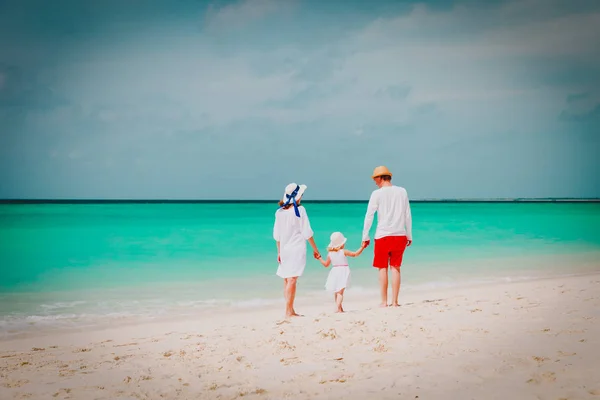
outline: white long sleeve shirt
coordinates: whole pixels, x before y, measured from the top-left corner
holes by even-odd
[[[375,212],[377,212],[378,218],[375,239],[387,236],[407,236],[407,239],[412,241],[412,220],[410,206],[407,191],[402,187],[391,185],[393,186],[384,186],[374,191],[370,197],[364,221],[363,237],[363,241],[369,240],[369,233],[374,217]]]

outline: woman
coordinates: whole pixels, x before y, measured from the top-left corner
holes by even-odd
[[[278,264],[277,275],[284,279],[284,295],[286,303],[286,317],[299,316],[294,309],[294,302],[296,290],[297,280],[303,273],[306,265],[306,240],[313,247],[313,254],[315,258],[321,257],[313,238],[313,233],[306,210],[301,204],[301,199],[307,186],[291,183],[285,189],[284,195],[279,204],[280,208],[276,211],[273,235],[277,245],[278,257]]]

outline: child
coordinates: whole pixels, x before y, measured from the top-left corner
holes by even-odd
[[[328,247],[328,253],[327,258],[324,262],[320,254],[317,258],[326,269],[331,263],[333,266],[328,276],[325,286],[326,290],[334,293],[334,299],[337,306],[337,313],[344,313],[342,306],[344,290],[349,287],[350,281],[350,270],[346,256],[355,257],[360,255],[366,246],[362,246],[355,252],[344,250],[346,239],[341,232],[333,232],[330,237],[330,243]]]

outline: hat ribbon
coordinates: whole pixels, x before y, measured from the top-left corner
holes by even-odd
[[[295,214],[298,218],[300,215],[298,207],[296,200],[296,196],[300,188],[298,184],[294,191],[290,194],[286,194],[287,201],[279,208],[283,208],[287,206],[292,202],[294,207]]]

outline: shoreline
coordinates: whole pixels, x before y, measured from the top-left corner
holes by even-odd
[[[117,291],[121,296],[128,295],[122,301],[137,303],[136,294],[144,294],[162,291],[163,298],[142,300],[152,303],[154,308],[124,309],[116,309],[112,312],[97,314],[90,308],[68,309],[63,307],[59,313],[53,314],[34,313],[11,316],[4,315],[0,332],[0,342],[23,338],[91,331],[115,324],[133,325],[190,319],[212,318],[219,314],[254,313],[283,308],[283,299],[280,293],[274,290],[259,297],[241,297],[236,299],[220,298],[169,298],[169,296],[193,289],[193,285],[187,287],[176,284],[153,284],[146,287],[122,288]],[[404,296],[421,296],[429,293],[461,291],[507,284],[593,275],[600,272],[600,259],[596,258],[598,252],[582,253],[544,256],[506,257],[499,259],[482,259],[477,262],[486,265],[486,270],[503,272],[495,275],[469,276],[465,274],[450,276],[436,268],[436,281],[412,281],[411,270],[404,271],[400,302]],[[346,293],[346,301],[368,302],[370,298],[379,298],[376,276],[369,271],[354,271],[352,285]],[[39,298],[47,303],[44,307],[51,308],[53,304],[97,302],[102,298],[85,298],[87,291],[76,292],[24,293],[10,294],[16,297],[5,296],[5,301],[9,302],[21,296],[50,295],[76,295],[71,298]],[[306,287],[307,279],[314,280],[315,276],[300,280],[296,303],[312,307],[329,302],[331,296],[322,289]],[[91,291],[95,296],[112,293],[102,289]],[[521,269],[521,265],[543,265],[544,269],[539,268]],[[358,276],[363,278],[358,285]],[[568,271],[563,265],[570,265]],[[273,279],[274,285],[280,282]]]
[[[251,307],[240,307],[224,306],[202,309],[192,314],[168,316],[159,316],[143,319],[136,316],[128,318],[124,317],[119,321],[108,321],[104,324],[89,326],[77,326],[65,328],[58,328],[42,329],[35,331],[27,331],[11,337],[0,337],[0,352],[4,349],[6,342],[12,342],[17,343],[21,341],[41,340],[59,335],[72,335],[76,336],[106,332],[110,333],[114,330],[120,332],[123,327],[139,329],[146,327],[155,329],[165,324],[184,325],[210,320],[212,324],[226,324],[232,320],[245,320],[248,314],[256,315],[280,322],[284,316],[283,308],[285,304],[283,298],[277,298],[273,303]],[[543,276],[505,281],[481,282],[443,288],[419,288],[415,290],[407,290],[401,287],[400,300],[400,308],[407,305],[413,305],[419,301],[428,302],[435,297],[453,297],[463,292],[507,289],[513,287],[541,284],[548,282],[557,282],[563,279],[600,279],[600,270],[594,271]],[[296,308],[309,311],[310,315],[303,311],[304,316],[315,316],[319,314],[336,314],[328,311],[328,304],[333,309],[331,295],[314,292],[297,295],[296,300]],[[349,291],[345,295],[344,304],[350,304],[357,308],[347,311],[352,312],[363,312],[378,309],[379,294],[377,290],[356,294]],[[114,328],[114,323],[119,323],[119,328]],[[391,288],[387,295],[391,296]]]
[[[401,308],[377,308],[378,297],[347,296],[344,314],[333,314],[333,301],[309,305],[307,299],[299,300],[297,310],[305,315],[282,323],[282,310],[276,307],[249,312],[216,313],[209,318],[164,321],[0,341],[0,393],[7,398],[47,398],[49,393],[58,398],[98,399],[161,398],[168,399],[191,398],[315,399],[336,398],[461,398],[468,397],[492,399],[561,398],[591,399],[600,396],[600,385],[597,381],[597,360],[600,354],[600,271],[567,277],[548,277],[529,281],[498,283],[469,288],[401,293]]]

